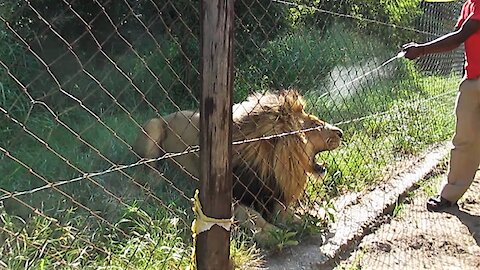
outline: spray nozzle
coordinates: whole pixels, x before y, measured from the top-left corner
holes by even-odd
[[[401,51],[397,54],[396,58],[401,58],[405,56],[406,52],[407,51]]]

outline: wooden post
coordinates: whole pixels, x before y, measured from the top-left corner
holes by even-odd
[[[233,72],[233,35],[234,13],[234,0],[201,0],[201,80],[202,94],[200,108],[200,126],[201,130],[200,141],[201,174],[200,199],[205,215],[213,218],[222,219],[231,218],[232,214],[231,208],[232,200],[232,171],[231,164],[232,142],[232,93],[234,77]],[[225,270],[230,268],[230,232],[219,226],[215,225],[210,230],[199,234],[197,239],[196,250],[197,270]]]

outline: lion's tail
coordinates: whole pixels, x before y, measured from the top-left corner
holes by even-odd
[[[166,124],[164,120],[159,118],[155,118],[150,120],[144,124],[135,141],[133,146],[133,150],[140,156],[143,158],[147,158],[151,159],[160,157],[164,152],[161,148],[162,146],[162,142],[166,135]]]

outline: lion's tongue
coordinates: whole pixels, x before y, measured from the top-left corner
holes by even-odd
[[[321,174],[326,173],[327,170],[326,167],[321,164],[317,163],[314,164],[314,169],[316,173]]]

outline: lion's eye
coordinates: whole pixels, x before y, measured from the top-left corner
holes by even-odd
[[[308,128],[311,128],[319,126],[320,123],[319,123],[315,121],[305,121],[305,122],[304,126]]]

